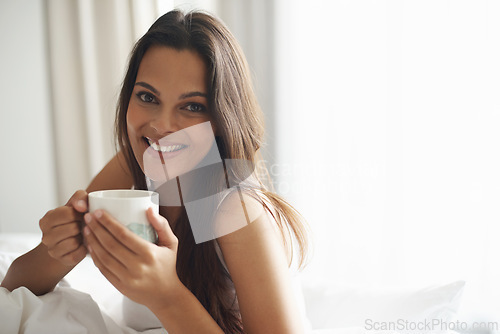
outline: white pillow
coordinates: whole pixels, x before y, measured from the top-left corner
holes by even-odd
[[[371,289],[340,286],[323,281],[307,282],[303,283],[306,312],[313,329],[360,327],[366,329],[378,329],[374,326],[380,327],[380,323],[403,321],[414,322],[437,319],[443,322],[453,321],[457,313],[461,296],[465,283],[464,281],[459,281],[448,284],[417,289],[381,289],[377,290]]]

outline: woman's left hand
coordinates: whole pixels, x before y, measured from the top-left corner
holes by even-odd
[[[84,216],[86,224],[84,232],[87,248],[96,266],[108,280],[112,284],[123,294],[134,301],[149,307],[159,303],[164,303],[175,289],[181,284],[176,272],[176,260],[178,241],[171,229],[167,220],[162,216],[153,212],[151,208],[146,211],[149,221],[158,234],[158,245],[149,242],[136,235],[103,210],[97,210],[93,213],[88,213]]]

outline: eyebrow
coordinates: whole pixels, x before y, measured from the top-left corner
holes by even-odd
[[[179,98],[179,100],[186,99],[186,98],[195,97],[197,96],[207,98],[207,95],[208,94],[197,91],[192,92],[186,93],[180,95]]]
[[[209,96],[205,93],[203,93],[198,91],[195,91],[186,93],[180,95],[178,99],[181,100],[186,99],[192,97],[202,97],[206,98]],[[144,87],[150,90],[157,95],[160,96],[160,95],[159,91],[149,84],[145,82],[136,82],[135,85]]]
[[[141,86],[146,88],[150,90],[157,95],[160,96],[160,95],[159,91],[149,84],[144,82],[136,82],[135,85],[137,86]]]

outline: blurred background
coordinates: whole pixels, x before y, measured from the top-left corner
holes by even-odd
[[[48,210],[65,203],[74,191],[84,187],[115,153],[112,127],[119,88],[132,45],[160,15],[173,8],[204,9],[218,15],[238,38],[250,63],[259,100],[266,115],[267,137],[264,154],[276,191],[288,199],[303,214],[311,226],[314,251],[304,275],[323,278],[343,284],[368,286],[419,286],[461,280],[467,281],[461,309],[462,320],[491,318],[500,308],[500,73],[500,1],[391,0],[381,1],[217,0],[183,1],[147,0],[0,0],[0,148],[2,153],[0,175],[0,233],[38,233],[38,221]]]

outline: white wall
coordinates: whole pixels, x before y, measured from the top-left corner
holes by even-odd
[[[54,181],[55,173],[53,160],[49,89],[45,43],[42,0],[21,0],[19,1],[0,1],[0,124],[0,151],[2,155],[0,169],[0,232],[38,232],[38,220],[50,209],[56,206]]]

